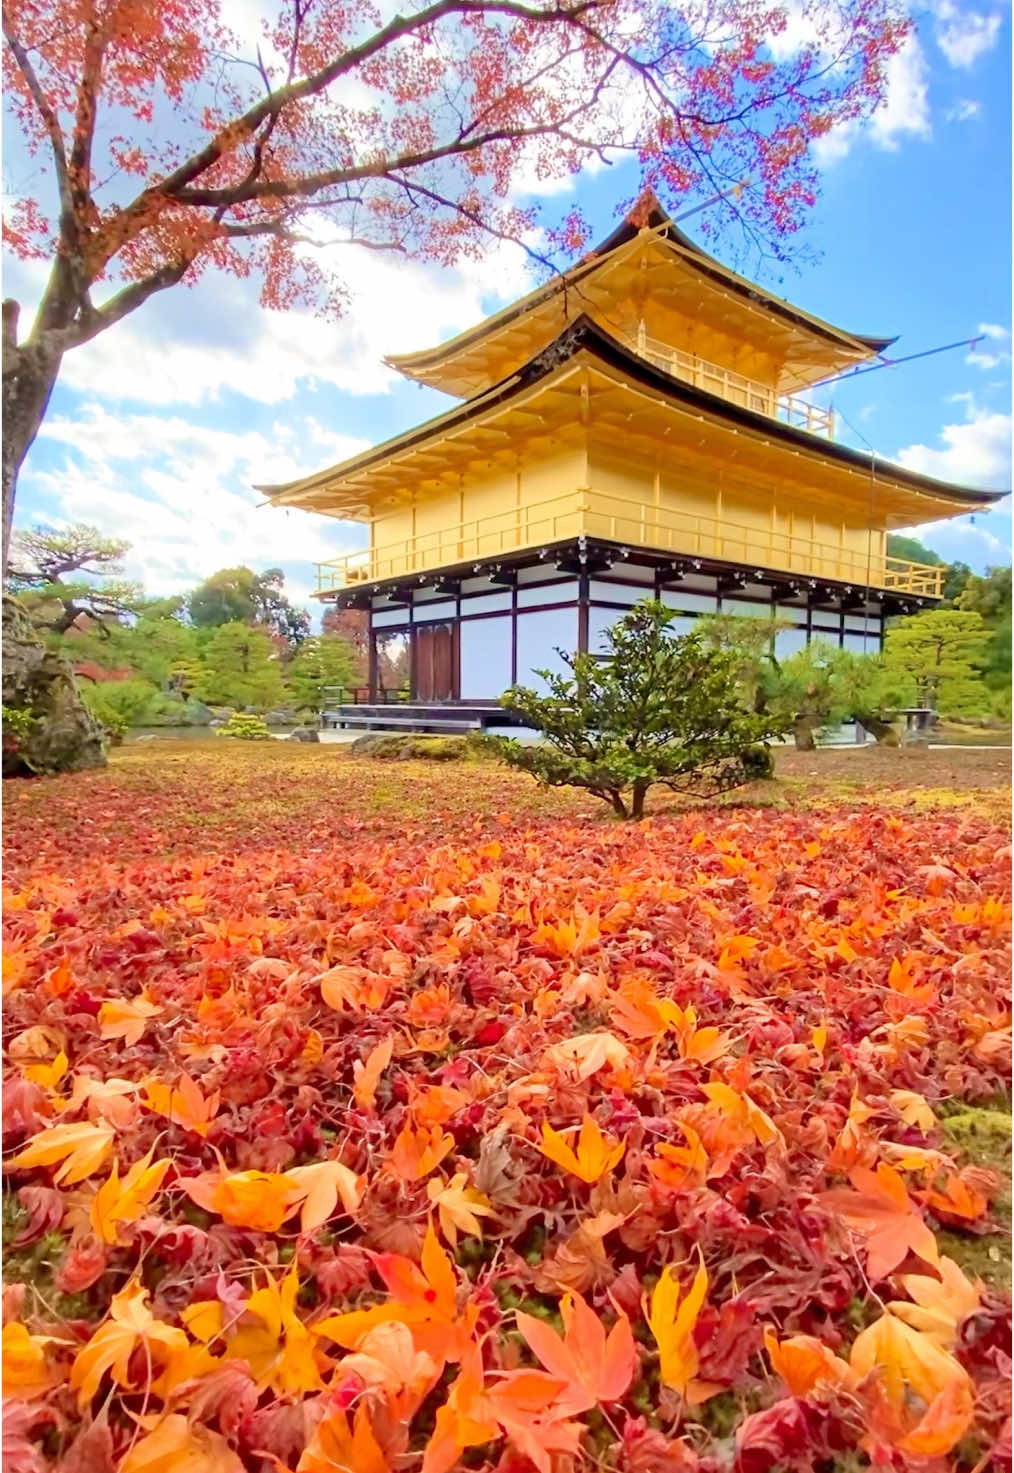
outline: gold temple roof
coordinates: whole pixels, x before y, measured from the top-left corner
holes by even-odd
[[[559,335],[568,322],[589,315],[610,334],[629,341],[646,320],[648,335],[676,344],[749,377],[769,382],[779,394],[794,392],[872,358],[894,340],[846,332],[772,295],[718,262],[679,229],[651,196],[604,241],[569,270],[438,347],[386,358],[389,365],[408,377],[462,398],[470,398],[513,373]]]
[[[800,495],[829,511],[868,513],[880,526],[908,526],[986,506],[1007,493],[971,489],[943,482],[808,433],[674,377],[633,352],[588,316],[581,316],[525,365],[482,395],[338,465],[282,485],[257,487],[272,504],[298,507],[349,520],[370,520],[378,511],[460,485],[463,478],[486,475],[494,465],[513,466],[520,455],[551,454],[568,445],[617,444],[635,455],[679,454],[682,462],[720,472],[724,481]]]

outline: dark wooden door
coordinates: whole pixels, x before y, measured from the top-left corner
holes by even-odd
[[[455,625],[449,624],[433,624],[417,627],[413,632],[415,651],[415,701],[439,703],[456,699]]]

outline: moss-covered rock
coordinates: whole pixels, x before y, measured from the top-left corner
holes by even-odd
[[[365,755],[384,760],[415,760],[448,761],[463,760],[471,754],[468,739],[463,736],[430,736],[418,734],[384,733],[369,733],[350,744],[349,750],[357,755]]]
[[[81,770],[105,765],[104,729],[82,701],[70,665],[58,654],[46,648],[21,603],[4,594],[2,621],[3,656],[2,697],[5,713],[10,713],[3,741],[2,771],[4,777]]]

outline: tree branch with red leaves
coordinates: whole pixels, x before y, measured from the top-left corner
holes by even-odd
[[[566,179],[590,162],[635,156],[643,185],[685,202],[749,176],[757,187],[724,207],[758,238],[775,242],[795,232],[816,189],[808,143],[837,124],[869,114],[883,96],[885,59],[900,46],[908,27],[896,0],[866,0],[861,8],[814,0],[805,13],[808,40],[789,56],[770,42],[788,24],[784,10],[763,0],[708,0],[682,10],[663,0],[436,0],[385,20],[368,0],[337,6],[281,0],[253,43],[227,33],[216,0],[172,0],[145,8],[120,0],[33,0],[3,14],[7,108],[35,168],[38,194],[16,198],[7,222],[8,245],[22,258],[48,261],[49,276],[29,331],[20,337],[17,303],[4,310],[4,562],[19,470],[40,426],[64,356],[138,310],[154,295],[210,271],[259,276],[266,308],[311,304],[339,314],[344,297],[340,257],[311,247],[343,243],[451,265],[497,241],[517,241],[545,269],[557,264],[552,249],[537,249],[536,215],[519,203],[526,177]],[[570,230],[569,245],[579,249],[582,231]]]

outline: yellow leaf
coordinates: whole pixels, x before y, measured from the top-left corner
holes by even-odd
[[[318,1342],[299,1318],[295,1309],[299,1285],[296,1269],[295,1264],[283,1280],[277,1281],[269,1278],[265,1286],[255,1291],[246,1302],[244,1321],[228,1339],[228,1357],[246,1361],[259,1387],[269,1387],[284,1395],[304,1394],[324,1390],[319,1368],[329,1366],[330,1362],[321,1353]]]
[[[578,1080],[585,1080],[602,1068],[609,1067],[615,1070],[625,1068],[631,1057],[629,1049],[611,1033],[605,1030],[576,1036],[548,1048],[544,1057],[546,1063],[556,1068],[571,1066],[576,1068]]]
[[[936,1127],[937,1122],[933,1111],[923,1096],[916,1091],[900,1089],[895,1089],[889,1096],[891,1106],[907,1124],[919,1129],[924,1136],[929,1135]]]
[[[136,1220],[158,1192],[171,1163],[166,1159],[152,1164],[153,1146],[146,1156],[132,1166],[121,1182],[118,1173],[118,1164],[114,1161],[110,1176],[98,1190],[91,1203],[90,1218],[93,1229],[102,1243],[115,1244],[118,1240],[118,1225],[122,1222],[132,1222]]]
[[[707,1292],[708,1275],[702,1262],[689,1292],[682,1300],[677,1270],[674,1265],[668,1265],[652,1292],[646,1318],[659,1348],[661,1381],[666,1385],[677,1391],[693,1406],[714,1393],[709,1385],[694,1381],[700,1360],[693,1338],[693,1331]]]
[[[12,1165],[24,1167],[47,1166],[62,1162],[62,1166],[54,1175],[54,1182],[71,1185],[84,1179],[102,1166],[112,1150],[114,1131],[109,1125],[81,1122],[50,1127],[36,1134],[12,1160]]]
[[[544,1122],[542,1126],[542,1141],[537,1148],[549,1159],[587,1183],[593,1184],[619,1163],[625,1153],[625,1143],[604,1135],[593,1116],[585,1114],[579,1131],[576,1153],[562,1135]]]
[[[342,1162],[328,1160],[288,1170],[284,1175],[294,1188],[292,1203],[302,1201],[300,1226],[303,1232],[313,1231],[334,1215],[340,1198],[345,1213],[352,1216],[359,1207],[362,1193],[362,1179]]]
[[[162,1015],[164,1009],[150,1000],[145,992],[135,1000],[119,999],[109,999],[101,1005],[98,1016],[101,1037],[107,1040],[121,1037],[129,1046],[136,1044],[143,1035],[151,1018]]]
[[[145,1418],[145,1424],[153,1426],[153,1430],[133,1444],[118,1466],[117,1473],[243,1473],[243,1463],[221,1435],[201,1425],[191,1426],[186,1416],[175,1412],[160,1419]]]
[[[980,1291],[966,1276],[954,1260],[942,1255],[938,1263],[939,1279],[917,1274],[901,1275],[899,1280],[905,1291],[914,1302],[891,1301],[886,1308],[911,1327],[924,1333],[946,1351],[954,1349],[961,1323],[978,1309],[980,1302]]]
[[[35,1063],[21,1066],[21,1071],[25,1078],[47,1090],[53,1090],[66,1073],[68,1066],[68,1059],[66,1054],[61,1050],[51,1063]]]
[[[79,1405],[83,1406],[92,1401],[107,1370],[119,1387],[134,1389],[128,1375],[129,1363],[136,1347],[143,1344],[152,1364],[160,1366],[166,1382],[172,1385],[174,1364],[187,1354],[188,1342],[184,1331],[156,1320],[147,1305],[148,1291],[135,1279],[112,1299],[109,1316],[77,1354],[70,1375],[70,1386],[78,1392]]]
[[[18,1322],[8,1322],[2,1329],[2,1379],[4,1396],[27,1400],[46,1394],[62,1378],[48,1365],[46,1352],[49,1344],[62,1342],[51,1336],[38,1336],[30,1334],[25,1326]]]
[[[458,1230],[482,1238],[482,1228],[478,1217],[495,1215],[494,1209],[485,1195],[469,1185],[466,1173],[462,1172],[454,1175],[448,1183],[431,1179],[427,1187],[428,1197],[437,1207],[441,1227],[445,1237],[452,1248],[456,1247]]]
[[[912,1437],[923,1456],[943,1456],[965,1433],[974,1413],[973,1387],[965,1369],[930,1337],[904,1323],[892,1313],[887,1313],[860,1333],[851,1347],[849,1364],[862,1378],[877,1372],[886,1398],[906,1434],[899,1446]],[[939,1416],[940,1398],[947,1409],[947,1417]]]
[[[393,1052],[394,1040],[389,1036],[374,1047],[364,1061],[356,1060],[353,1065],[354,1082],[353,1096],[360,1109],[372,1110],[375,1104],[377,1086],[381,1076],[390,1063]]]
[[[770,1118],[747,1094],[739,1092],[723,1082],[713,1081],[702,1086],[704,1092],[712,1103],[725,1115],[748,1128],[760,1144],[767,1145],[776,1142],[785,1143],[782,1134]]]

